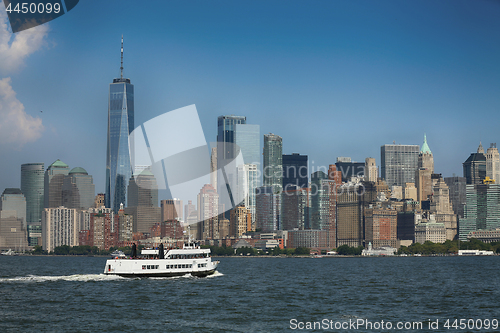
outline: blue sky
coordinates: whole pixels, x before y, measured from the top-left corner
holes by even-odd
[[[84,0],[67,14],[36,29],[26,31],[24,37],[31,43],[20,43],[21,47],[10,47],[19,36],[10,35],[4,26],[0,34],[0,110],[0,188],[20,187],[20,164],[43,161],[46,167],[59,158],[71,167],[82,166],[93,176],[97,192],[104,192],[105,176],[108,86],[119,75],[121,34],[125,38],[124,74],[135,85],[135,126],[171,110],[196,103],[207,142],[215,141],[217,116],[226,114],[245,115],[248,123],[260,124],[262,134],[271,132],[283,136],[283,152],[307,154],[315,166],[333,164],[338,156],[349,156],[358,162],[373,156],[380,164],[380,146],[391,142],[422,145],[424,132],[434,156],[435,171],[445,176],[462,175],[462,164],[482,140],[485,149],[492,142],[500,142],[500,1],[164,1]]]

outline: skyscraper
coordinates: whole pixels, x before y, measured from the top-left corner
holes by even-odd
[[[262,232],[272,232],[280,229],[280,218],[279,214],[281,202],[281,195],[273,193],[273,188],[268,186],[263,186],[256,189],[256,229],[258,229]]]
[[[447,185],[448,185],[449,189],[450,200],[451,200],[454,213],[456,214],[458,218],[464,218],[464,209],[466,202],[466,179],[463,177],[452,176],[454,177],[445,177],[444,180]]]
[[[429,169],[431,174],[434,173],[434,166],[433,155],[429,147],[427,141],[425,133],[424,135],[424,142],[421,148],[418,158],[418,168],[424,168]]]
[[[311,229],[327,230],[328,221],[329,215],[329,191],[328,178],[327,174],[322,171],[317,171],[311,174],[311,185],[310,196],[311,204],[310,211]]]
[[[260,156],[259,152],[260,148],[260,126],[258,125],[242,123],[236,123],[234,127],[235,129],[235,143],[240,149],[242,153],[245,164],[255,164],[260,165]]]
[[[134,130],[134,87],[131,83],[130,79],[123,77],[123,35],[122,38],[120,78],[115,78],[109,87],[108,118],[107,151],[106,174],[106,207],[111,208],[118,213],[121,202],[127,207],[127,189],[130,178],[132,174],[129,151],[129,134]]]
[[[246,124],[246,117],[242,116],[237,116],[231,115],[229,116],[219,116],[218,119],[217,144],[217,153],[218,167],[219,169],[224,165],[234,159],[236,151],[234,149],[236,141],[236,124]]]
[[[247,163],[238,167],[238,189],[244,190],[244,194],[242,195],[243,199],[242,204],[250,211],[252,220],[252,226],[251,230],[255,230],[256,208],[255,197],[258,186],[258,168],[257,164]]]
[[[494,180],[497,185],[500,181],[500,155],[495,143],[491,143],[489,148],[487,149],[486,156],[486,176]]]
[[[463,172],[466,179],[466,184],[481,184],[486,176],[486,172],[487,166],[486,157],[484,154],[484,149],[481,142],[476,153],[472,153],[469,157],[463,164]]]
[[[376,165],[375,158],[374,158],[369,157],[365,159],[365,180],[367,181],[376,182],[378,178],[378,169]]]
[[[6,188],[2,194],[0,198],[0,217],[3,218],[13,217],[22,220],[22,225],[24,230],[27,230],[26,215],[26,200],[23,194],[20,189],[16,188]]]
[[[59,207],[63,205],[62,194],[62,187],[65,176],[67,176],[69,172],[69,168],[68,165],[58,159],[49,166],[45,172],[44,179],[44,208],[55,208]]]
[[[287,191],[289,187],[293,186],[297,186],[304,189],[308,187],[308,155],[301,155],[297,153],[294,153],[290,155],[282,155],[283,181],[283,190]]]
[[[61,207],[55,208],[45,208],[42,217],[42,237],[43,239],[42,243],[43,249],[49,252],[53,251],[55,247],[64,245],[73,246],[77,246],[79,238],[79,227],[77,210]]]
[[[24,195],[26,199],[26,220],[27,224],[41,224],[41,220],[44,203],[43,194],[44,196],[44,163],[29,163],[21,165],[21,191]]]
[[[490,230],[500,228],[500,184],[470,184],[466,186],[466,195],[465,218],[459,221],[459,239],[466,242],[469,232],[479,230]]]
[[[92,176],[88,174],[86,170],[80,167],[74,167],[63,180],[62,191],[62,195],[63,205],[67,208],[73,208],[85,210],[94,206],[95,202],[95,186],[93,182]]]
[[[138,175],[132,176],[127,189],[128,201],[129,206],[125,208],[125,213],[133,215],[133,231],[136,232],[148,233],[151,227],[160,222],[161,218],[161,210],[158,206],[158,186],[154,175],[147,168]]]
[[[271,133],[264,136],[263,159],[263,185],[272,187],[274,192],[277,193],[281,192],[283,187],[283,175],[282,152],[282,138],[279,136]]]
[[[381,177],[385,180],[387,185],[391,187],[394,185],[403,186],[407,183],[415,183],[415,175],[418,165],[418,159],[420,147],[417,145],[399,145],[393,144],[391,145],[387,145],[381,146]]]
[[[238,150],[236,144],[236,124],[246,124],[246,117],[230,115],[228,116],[219,116],[218,119],[217,142],[217,168],[221,171],[218,175],[219,179],[215,179],[218,187],[215,189],[219,195],[219,204],[222,206],[218,209],[222,213],[229,209],[233,206],[239,205],[241,201],[238,196],[238,189],[231,185],[237,184],[238,178],[237,170],[233,168],[225,168],[225,166],[233,161],[238,155]],[[226,217],[229,218],[229,211],[226,212]],[[225,200],[226,194],[229,201]],[[222,174],[224,179],[220,179]]]
[[[353,177],[360,177],[364,178],[366,170],[366,162],[352,162],[350,157],[338,157],[335,164],[338,171],[341,171],[342,177],[342,182],[347,182]]]
[[[198,221],[201,221],[198,225],[198,233],[201,239],[219,239],[218,228],[218,209],[219,203],[218,201],[219,197],[216,191],[210,184],[203,185],[203,187],[197,197],[198,215]]]

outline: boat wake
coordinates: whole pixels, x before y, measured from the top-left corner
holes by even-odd
[[[212,278],[222,276],[223,276],[225,275],[217,271],[216,271],[211,275],[207,276],[207,278]]]
[[[0,283],[18,282],[33,283],[45,282],[58,281],[76,281],[80,282],[101,281],[109,281],[124,280],[141,279],[139,278],[129,278],[121,277],[116,275],[98,274],[74,274],[76,275],[58,276],[42,276],[30,275],[23,277],[0,278]],[[186,275],[174,277],[149,277],[149,279],[160,280],[167,280],[183,278],[196,278],[187,273]],[[210,278],[224,275],[215,270],[214,274],[207,276],[207,278]]]
[[[79,281],[83,282],[92,281],[109,281],[127,279],[125,278],[113,275],[97,274],[74,274],[76,275],[60,276],[42,276],[30,275],[23,277],[4,278],[0,278],[0,283],[13,282],[37,282],[60,281]]]

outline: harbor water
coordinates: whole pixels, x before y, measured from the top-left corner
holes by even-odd
[[[493,329],[492,320],[500,320],[500,257],[397,257],[375,258],[255,258],[249,257],[221,258],[217,273],[207,278],[192,277],[131,279],[102,275],[107,257],[0,256],[0,332],[266,332],[398,332],[471,332],[480,331],[499,332],[500,328]],[[451,325],[455,319],[474,320],[474,324],[462,329],[443,327],[448,319]],[[423,325],[404,329],[395,328],[398,322],[405,324],[418,322]],[[369,324],[373,326],[353,326],[354,322]],[[380,326],[381,321],[393,325],[389,328]],[[491,329],[484,329],[488,322]]]

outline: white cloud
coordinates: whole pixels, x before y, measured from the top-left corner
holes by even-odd
[[[36,118],[29,115],[24,111],[24,106],[16,97],[16,93],[12,88],[10,78],[0,79],[0,144],[4,145],[9,145],[14,148],[20,148],[26,144],[26,143],[33,142],[40,138],[44,130],[44,127],[40,118]]]
[[[5,74],[13,73],[14,72],[24,65],[24,61],[26,57],[38,50],[45,44],[45,38],[48,32],[48,25],[45,24],[13,34],[9,30],[9,23],[6,11],[0,10],[0,73]]]

